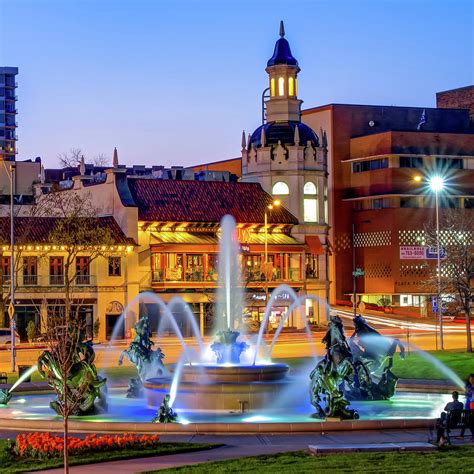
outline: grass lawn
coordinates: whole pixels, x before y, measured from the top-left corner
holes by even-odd
[[[432,361],[427,358],[431,355],[436,358],[460,377],[464,382],[470,373],[474,373],[474,353],[459,352],[453,351],[435,351],[424,354],[412,352],[406,354],[406,359],[400,359],[398,352],[394,357],[393,371],[399,378],[424,379],[432,379],[436,380],[449,379],[446,375],[434,365]],[[292,369],[299,369],[311,359],[309,358],[295,358],[293,359],[275,359],[276,362],[283,362],[288,364]]]
[[[173,443],[162,443],[156,447],[137,450],[129,449],[125,449],[107,452],[99,452],[94,454],[75,456],[70,456],[70,465],[79,465],[109,461],[115,460],[164,455],[195,451],[214,448],[220,446],[216,444]],[[25,460],[18,457],[12,457],[8,449],[8,440],[0,440],[0,473],[18,473],[28,471],[35,471],[39,470],[59,467],[63,467],[62,458],[51,459],[42,461],[38,460]]]
[[[313,456],[301,451],[274,455],[266,455],[219,462],[206,463],[193,466],[183,466],[178,468],[155,471],[157,473],[177,472],[197,474],[202,473],[254,473],[315,473],[319,472],[384,473],[416,473],[425,474],[429,472],[442,473],[471,472],[474,465],[474,446],[463,446],[446,448],[441,451],[429,453],[362,453]]]

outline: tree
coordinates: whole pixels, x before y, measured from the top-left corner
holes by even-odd
[[[77,283],[84,283],[84,279],[90,276],[84,265],[89,265],[96,259],[108,256],[110,247],[115,242],[108,227],[103,226],[88,198],[69,191],[56,191],[43,198],[57,219],[48,239],[62,250],[64,257],[64,300],[59,302],[56,306],[48,308],[46,338],[48,350],[40,358],[39,363],[40,371],[47,376],[58,397],[58,402],[53,408],[63,417],[64,451],[64,471],[68,473],[68,421],[70,416],[76,414],[83,401],[86,390],[96,391],[92,401],[100,392],[101,382],[97,375],[93,362],[94,356],[93,350],[84,342],[85,330],[85,322],[81,317],[80,311],[82,302],[75,294]],[[45,370],[40,367],[48,367],[52,370]]]
[[[439,225],[440,231],[440,246],[446,248],[446,256],[441,262],[441,295],[452,295],[458,312],[465,312],[466,323],[467,351],[472,353],[471,322],[471,307],[474,296],[474,220],[470,210],[446,209],[440,219]],[[426,229],[427,238],[426,242],[428,246],[437,248],[437,234],[435,225],[431,222]],[[437,292],[438,278],[436,264],[431,269],[429,278],[427,282],[432,291]]]
[[[61,168],[73,168],[78,167],[84,154],[81,148],[72,148],[67,152],[63,152],[58,155],[58,160]],[[84,157],[86,163],[94,165],[94,166],[103,167],[107,166],[110,162],[109,158],[103,153],[99,153],[90,160]]]

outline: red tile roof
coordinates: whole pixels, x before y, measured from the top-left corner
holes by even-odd
[[[238,183],[195,181],[184,180],[129,179],[128,184],[139,213],[139,220],[144,221],[173,222],[195,222],[218,223],[224,215],[229,214],[233,216],[238,223],[263,223],[265,210],[273,201],[272,197],[262,189],[259,183]],[[298,220],[286,209],[280,206],[273,209],[268,215],[268,222],[278,224],[297,224]]]
[[[15,233],[18,245],[25,244],[39,244],[50,243],[49,237],[51,233],[55,228],[57,221],[61,218],[55,217],[15,217],[14,221]],[[111,234],[117,245],[135,245],[134,240],[126,236],[120,227],[112,216],[97,217],[97,226],[109,228]],[[10,244],[10,217],[0,217],[0,244]]]

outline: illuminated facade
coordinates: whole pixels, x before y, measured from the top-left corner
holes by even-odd
[[[331,104],[303,111],[303,121],[312,127],[325,128],[328,137],[329,209],[331,256],[330,260],[331,288],[331,303],[350,304],[352,289],[352,263],[353,241],[355,246],[356,266],[364,270],[364,276],[357,278],[357,292],[365,302],[379,308],[388,304],[395,313],[427,315],[431,310],[429,294],[425,282],[436,259],[412,258],[403,249],[424,245],[426,226],[435,219],[434,196],[426,184],[431,175],[440,175],[446,179],[446,189],[440,198],[441,216],[444,208],[455,208],[460,213],[468,213],[474,217],[474,133],[467,109],[453,109]],[[441,245],[449,245],[449,239],[446,235]]]

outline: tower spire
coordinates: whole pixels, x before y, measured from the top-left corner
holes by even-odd
[[[81,157],[79,165],[79,171],[81,176],[84,176],[86,171],[85,160],[84,155],[81,155]]]
[[[294,135],[294,140],[295,146],[299,146],[300,144],[300,138],[298,125],[295,126]]]
[[[118,152],[116,147],[114,147],[113,158],[113,166],[114,168],[118,168],[119,164],[118,157]]]
[[[282,19],[280,22],[280,27],[279,34],[281,38],[282,36],[282,39],[285,35],[284,23]]]
[[[242,149],[245,149],[246,147],[246,137],[245,130],[243,130],[242,133],[241,141],[241,145]]]

